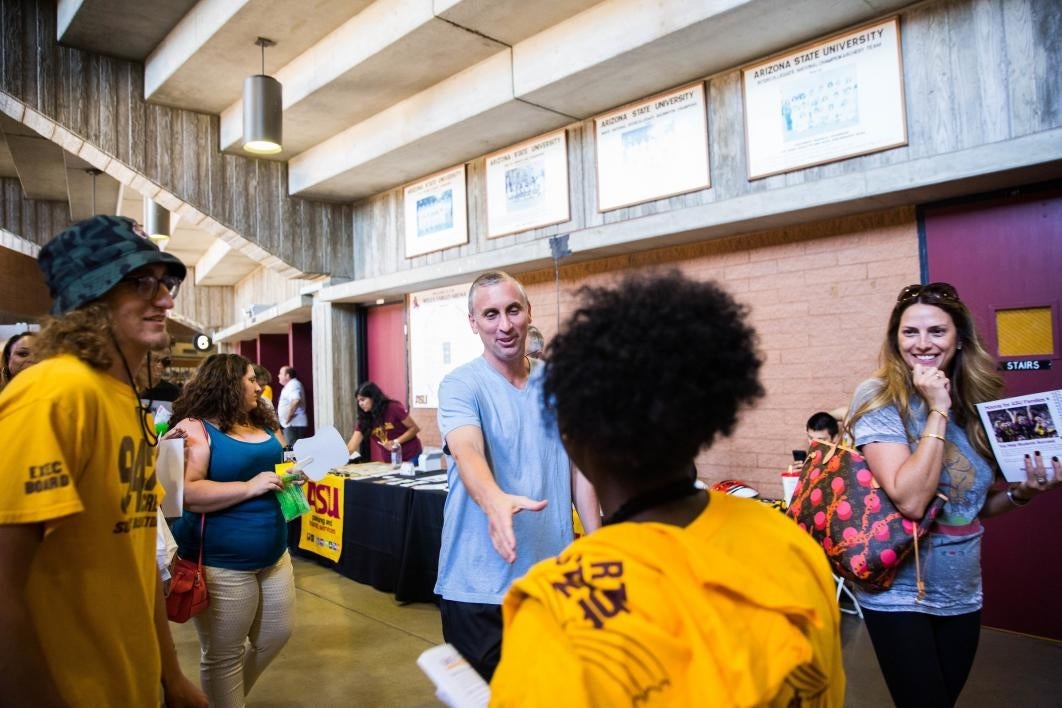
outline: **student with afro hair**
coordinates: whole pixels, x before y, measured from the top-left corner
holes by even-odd
[[[595,488],[605,516],[605,527],[576,541],[557,557],[537,564],[511,588],[504,601],[502,660],[492,683],[492,705],[563,703],[567,705],[701,705],[840,706],[845,688],[834,583],[822,550],[789,519],[761,503],[701,490],[695,484],[694,457],[718,436],[732,433],[741,408],[762,396],[755,332],[745,322],[745,309],[717,286],[674,273],[630,277],[617,287],[583,287],[580,306],[551,344],[543,387],[544,406],[555,418],[568,454]]]

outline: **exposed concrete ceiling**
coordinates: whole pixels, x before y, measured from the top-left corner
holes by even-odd
[[[265,70],[284,84],[284,151],[274,158],[289,162],[288,190],[297,197],[352,202],[597,113],[908,6],[910,0],[794,0],[784,3],[771,0],[549,0],[300,0],[174,0],[159,4],[132,0],[59,0],[59,35],[62,43],[104,54],[119,54],[144,61],[146,100],[220,116],[221,150],[239,151],[242,134],[242,83],[247,76],[261,71],[261,55],[253,40],[264,35],[277,43],[265,51]],[[72,209],[80,210],[84,199],[71,196],[84,182],[53,148],[49,155],[27,135],[15,132],[6,152],[0,148],[0,175],[15,168],[24,184],[50,196],[69,188]],[[215,236],[177,224],[168,248],[195,268],[197,283],[232,285],[256,265]],[[135,195],[123,193],[119,211],[140,218]],[[22,172],[23,157],[36,149],[41,172]]]
[[[57,4],[58,18],[57,36],[60,43],[89,50],[100,54],[141,61],[154,49],[176,23],[196,4],[196,0],[165,0],[161,2],[146,2],[142,0],[59,0]]]

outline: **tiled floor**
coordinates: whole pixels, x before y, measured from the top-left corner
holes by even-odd
[[[334,706],[438,706],[431,683],[414,665],[419,652],[442,641],[437,608],[428,604],[398,605],[391,596],[345,578],[310,561],[295,559],[297,598],[296,627],[291,641],[248,696],[249,707],[309,706],[327,708]],[[959,703],[960,708],[1011,706],[1018,708],[1062,708],[1062,644],[988,629],[982,632],[981,644],[973,672]],[[846,616],[842,631],[845,664],[848,680],[847,705],[856,708],[887,708],[892,705],[878,669],[865,628],[859,620]],[[198,675],[198,643],[192,622],[185,625],[172,625],[183,667],[190,678]]]

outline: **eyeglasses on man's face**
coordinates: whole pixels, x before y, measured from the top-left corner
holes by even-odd
[[[123,277],[120,282],[128,282],[134,284],[138,295],[147,300],[152,301],[157,298],[160,285],[165,286],[171,298],[176,299],[183,279],[168,274],[158,277],[148,274]]]
[[[936,282],[927,284],[915,284],[909,285],[902,289],[897,298],[897,302],[903,302],[921,297],[925,299],[939,302],[945,300],[958,301],[959,297],[956,289],[951,284],[943,282]]]

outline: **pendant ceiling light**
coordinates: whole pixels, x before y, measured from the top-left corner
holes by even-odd
[[[275,45],[275,41],[262,37],[258,37],[255,44],[261,47],[262,74],[247,77],[244,82],[243,101],[243,150],[254,154],[267,155],[279,153],[282,149],[282,85],[274,78],[265,74],[264,52],[266,47]]]
[[[149,198],[144,198],[144,229],[147,233],[150,240],[158,245],[160,249],[164,249],[170,238],[171,232],[170,213],[166,208]]]
[[[97,215],[96,208],[96,177],[103,172],[99,169],[93,167],[85,169],[85,171],[91,178],[91,216]]]

